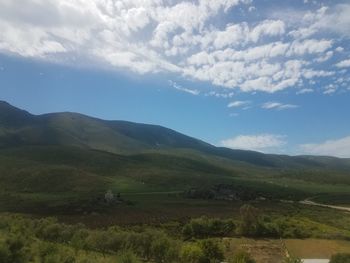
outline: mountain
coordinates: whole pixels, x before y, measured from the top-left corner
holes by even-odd
[[[13,106],[5,102],[0,102],[0,211],[36,212],[61,211],[65,213],[71,209],[85,210],[94,211],[100,199],[108,189],[125,194],[131,193],[185,192],[191,189],[205,189],[203,193],[211,193],[215,187],[234,187],[238,192],[279,199],[294,199],[298,200],[311,196],[326,196],[327,200],[344,200],[344,195],[348,199],[350,188],[350,160],[332,157],[306,156],[293,156],[270,154],[217,147],[161,126],[135,123],[124,121],[108,121],[70,112],[34,115]]]
[[[67,112],[38,115],[33,115],[4,102],[0,102],[0,147],[8,147],[28,145],[51,145],[74,146],[86,149],[91,149],[120,154],[133,154],[149,152],[158,152],[174,154],[182,150],[181,154],[188,153],[209,155],[259,166],[281,168],[329,168],[350,171],[350,160],[331,157],[303,156],[294,156],[267,154],[252,151],[236,150],[220,147],[216,147],[200,140],[187,136],[175,131],[161,126],[120,121],[107,121],[76,113]]]

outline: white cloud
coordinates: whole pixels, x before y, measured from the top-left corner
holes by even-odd
[[[175,82],[174,82],[170,80],[169,83],[171,86],[177,90],[187,93],[191,94],[192,95],[199,95],[200,93],[200,91],[196,89],[191,89],[183,87]]]
[[[348,30],[350,27],[350,5],[348,4],[338,4],[333,8],[332,12],[329,12],[316,22],[316,26],[317,26],[322,29],[330,30],[338,34],[340,34],[346,37],[350,37],[350,31]]]
[[[222,92],[211,91],[207,93],[206,92],[205,96],[211,96],[219,98],[223,98],[225,99],[232,98],[234,96],[234,92],[230,92],[226,93]]]
[[[304,88],[302,89],[298,91],[297,91],[296,95],[297,93],[297,95],[310,93],[314,92],[314,90],[310,88]]]
[[[344,50],[344,48],[340,46],[336,48],[335,51],[338,52],[343,52]]]
[[[283,35],[285,32],[285,25],[283,21],[279,20],[266,20],[261,23],[254,28],[250,33],[250,38],[253,42],[257,42],[260,38],[262,36],[274,36]]]
[[[308,79],[312,79],[316,77],[327,77],[331,76],[335,74],[335,72],[331,71],[317,70],[309,69],[305,69],[302,73],[305,78]]]
[[[300,145],[300,149],[303,154],[320,155],[335,156],[339,157],[350,158],[350,136],[348,136],[343,138],[332,140],[328,140],[324,142],[316,144],[306,144]]]
[[[317,62],[324,62],[328,60],[333,56],[334,52],[333,51],[330,51],[326,52],[326,54],[322,55],[314,60]],[[335,51],[337,51],[336,49]]]
[[[350,59],[348,59],[346,60],[341,61],[335,65],[337,66],[335,67],[342,68],[350,67]]]
[[[336,92],[338,88],[338,86],[333,84],[330,84],[324,88],[323,94],[330,95],[328,94],[332,94]]]
[[[301,55],[308,54],[321,53],[326,51],[327,50],[332,47],[333,41],[331,40],[327,40],[321,39],[323,40],[312,39],[308,39],[301,42],[297,41],[293,42],[290,49],[287,54],[288,55],[290,56],[295,55]]]
[[[259,151],[267,152],[274,151],[285,145],[286,145],[285,136],[272,134],[261,134],[259,135],[240,135],[233,138],[221,141],[220,145],[230,148],[235,149],[239,149]]]
[[[284,104],[277,102],[266,102],[268,103],[264,103],[262,106],[263,109],[269,109],[282,110],[298,108],[299,107],[298,105],[290,104]]]
[[[252,0],[182,0],[174,1],[152,0],[93,0],[89,1],[77,0],[26,0],[20,1],[0,0],[0,52],[38,58],[72,65],[85,64],[129,70],[142,74],[163,72],[176,74],[192,79],[209,82],[213,85],[250,92],[258,91],[272,93],[290,88],[300,87],[320,77],[329,77],[334,74],[327,63],[332,58],[338,59],[342,54],[347,52],[347,47],[340,48],[335,37],[327,32],[350,38],[350,4],[343,4],[328,8],[323,6],[317,10],[303,11],[297,18],[290,19],[282,10],[281,17],[257,16],[255,21],[242,21],[223,24],[216,21],[227,21],[235,11],[239,12],[240,5],[246,5],[246,9],[253,11]],[[345,60],[334,64],[341,68],[348,66]]]
[[[230,108],[236,107],[239,107],[246,106],[250,104],[250,101],[234,101],[230,103],[226,106]]]

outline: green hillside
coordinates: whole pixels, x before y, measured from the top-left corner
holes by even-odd
[[[122,121],[105,121],[75,113],[56,113],[35,116],[1,101],[0,106],[0,191],[0,202],[2,210],[29,211],[59,209],[66,211],[83,207],[96,210],[108,189],[123,195],[133,193],[174,192],[184,195],[191,189],[197,189],[204,193],[211,193],[223,187],[241,194],[246,198],[261,197],[267,198],[300,200],[310,196],[328,200],[349,200],[350,184],[350,160],[330,157],[270,155],[251,151],[235,150],[217,147],[160,126],[133,123]]]
[[[76,113],[57,113],[38,115],[37,116],[16,108],[5,102],[0,102],[0,146],[4,147],[8,147],[28,145],[53,145],[76,146],[82,148],[99,150],[119,154],[135,154],[143,152],[155,151],[159,151],[171,153],[180,149],[184,149],[231,160],[243,162],[259,166],[286,168],[326,168],[337,169],[345,171],[350,171],[350,160],[330,157],[300,156],[293,157],[284,155],[275,155],[243,150],[234,150],[226,148],[217,147],[167,128],[155,125],[142,124],[123,121],[106,121]]]

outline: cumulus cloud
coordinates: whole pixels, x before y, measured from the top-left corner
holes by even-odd
[[[298,105],[290,104],[285,104],[277,102],[267,102],[262,105],[262,108],[265,109],[272,110],[270,109],[281,110],[292,109],[300,107]]]
[[[307,81],[342,73],[319,67],[319,63],[324,63],[334,57],[334,53],[345,53],[344,48],[340,48],[336,39],[324,31],[350,38],[349,4],[337,5],[331,8],[325,6],[315,10],[301,11],[300,19],[288,19],[288,16],[277,17],[269,16],[252,21],[240,21],[224,24],[216,22],[222,17],[224,21],[230,21],[231,13],[244,9],[252,11],[251,0],[201,0],[193,1],[185,0],[173,1],[151,0],[92,0],[87,2],[80,0],[26,0],[20,1],[0,0],[0,52],[4,53],[37,58],[74,65],[88,61],[91,65],[131,70],[140,74],[166,72],[175,74],[231,89],[239,89],[245,92],[254,92],[259,91],[271,93],[291,88],[303,86]],[[348,68],[348,61],[333,62],[339,68]]]
[[[277,150],[283,146],[287,144],[285,136],[272,134],[261,134],[259,135],[241,135],[228,139],[221,141],[220,144],[222,146],[234,149],[240,149],[258,151],[267,152]]]
[[[300,149],[303,154],[319,155],[334,156],[339,157],[350,158],[350,136],[348,136],[343,138],[332,140],[328,140],[324,142],[313,144],[306,144],[300,145]]]

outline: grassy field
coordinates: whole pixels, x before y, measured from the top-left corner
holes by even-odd
[[[0,211],[29,212],[43,214],[101,213],[105,208],[96,201],[102,198],[108,189],[112,190],[115,194],[120,193],[130,204],[140,208],[140,214],[144,213],[148,206],[154,204],[153,210],[158,211],[157,206],[165,210],[165,218],[169,213],[167,207],[179,209],[183,207],[186,213],[192,214],[191,207],[198,205],[199,212],[212,211],[210,202],[195,201],[181,198],[180,193],[197,186],[208,189],[219,184],[230,185],[270,199],[302,200],[307,198],[311,198],[327,203],[350,204],[350,186],[345,179],[343,184],[334,182],[311,180],[315,175],[306,181],[301,179],[299,171],[297,177],[286,178],[285,173],[277,169],[250,166],[237,162],[233,162],[215,157],[182,157],[175,155],[149,153],[127,156],[73,147],[51,146],[27,146],[0,150],[0,178],[2,183],[0,187]],[[226,214],[231,204],[222,205],[218,201],[218,207],[224,207],[222,211],[214,211],[217,215]],[[176,198],[170,194],[175,192],[179,193]],[[134,207],[125,209],[133,211]]]
[[[298,257],[307,259],[308,258],[312,259],[313,258],[330,258],[332,254],[339,253],[348,253],[350,250],[350,241],[338,240],[332,240],[308,239],[304,240],[294,239],[288,239],[283,241],[284,242],[289,252],[294,255]]]
[[[224,241],[227,257],[232,256],[233,252],[239,250],[244,250],[249,252],[258,263],[272,263],[282,262],[287,252],[292,255],[304,259],[329,259],[334,253],[345,253],[350,251],[350,241],[329,240],[315,239],[283,239],[279,240],[273,239],[258,239],[236,238],[225,238]]]

